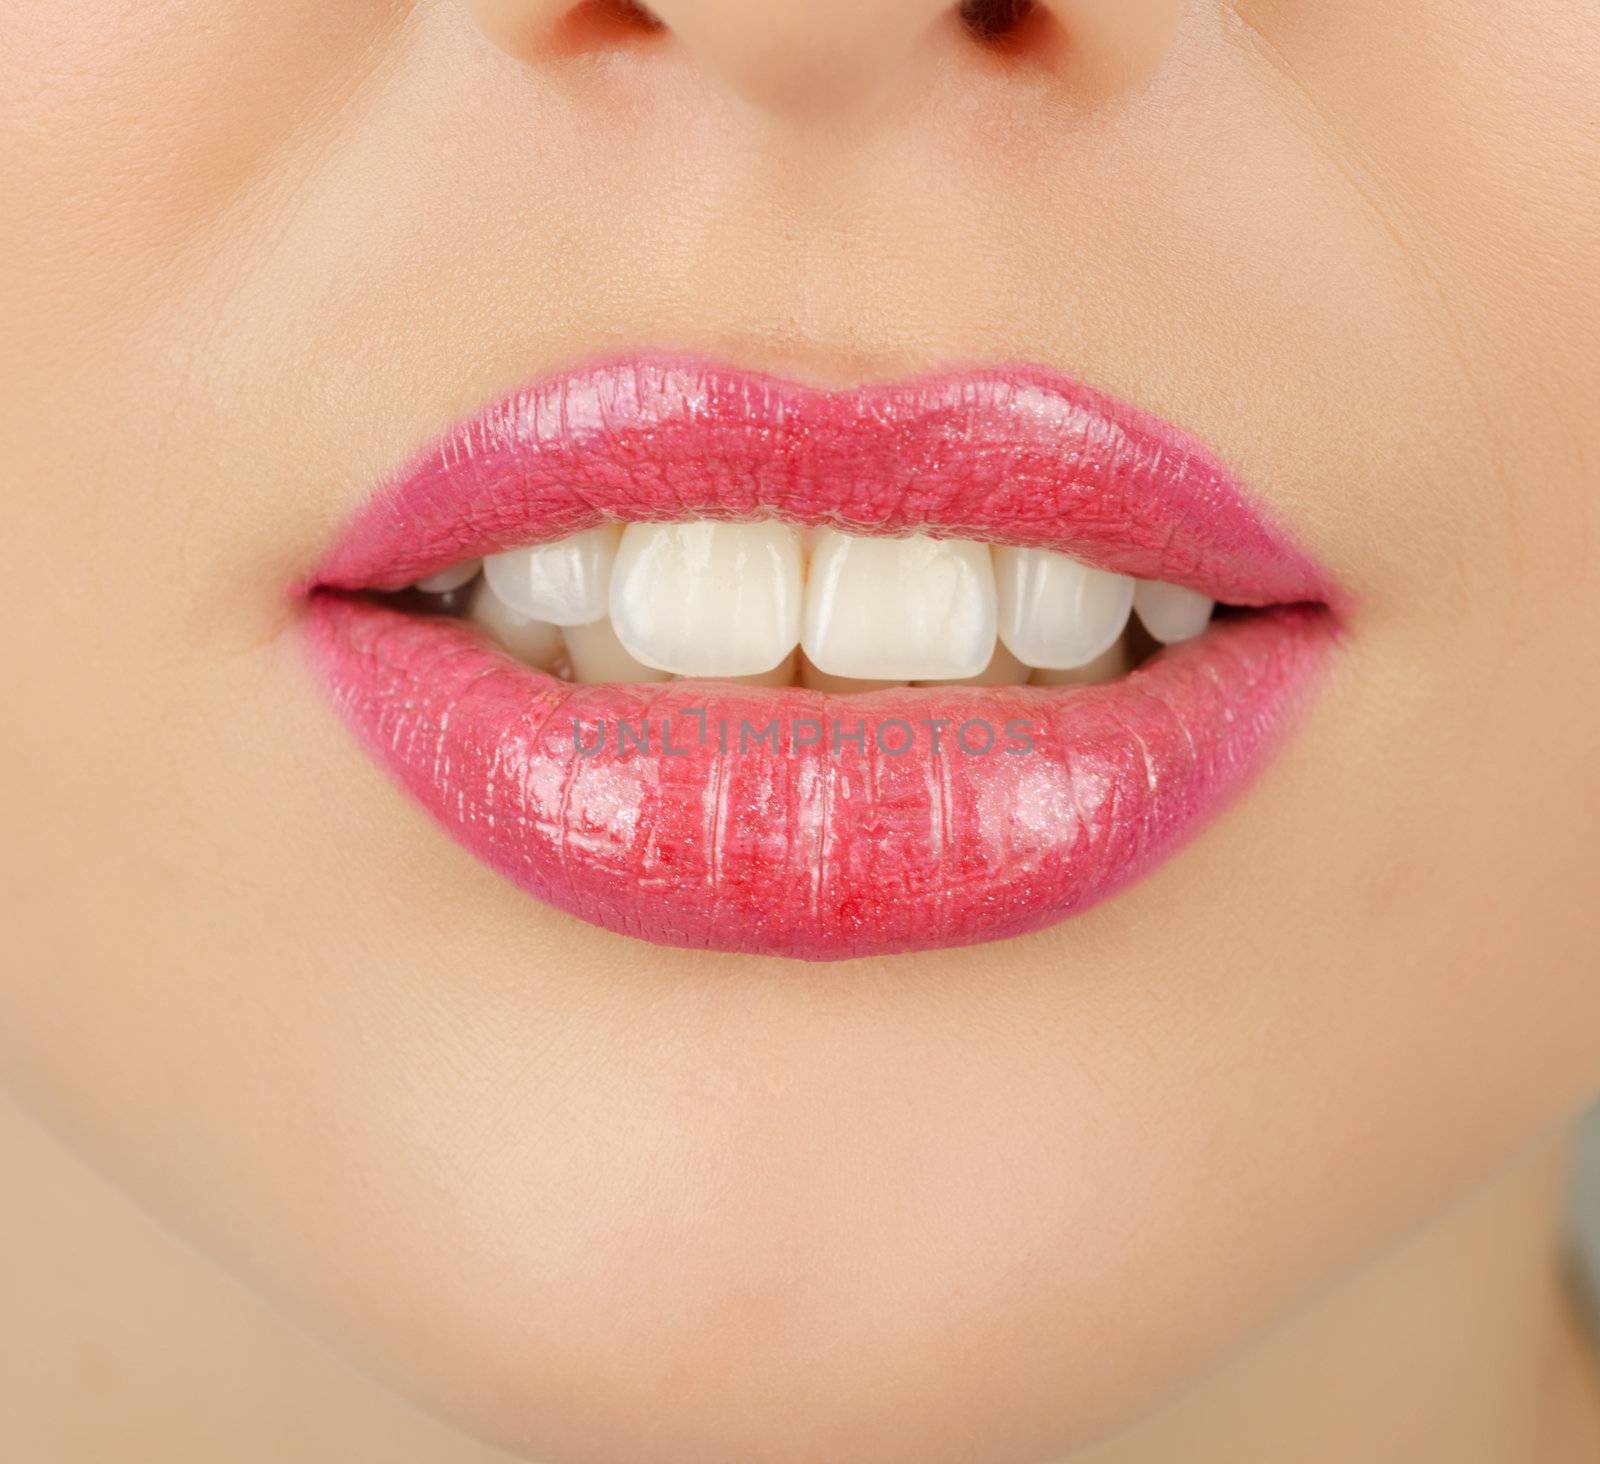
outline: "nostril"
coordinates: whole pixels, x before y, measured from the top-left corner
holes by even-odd
[[[634,36],[646,35],[663,29],[663,24],[650,9],[634,0],[581,0],[565,16],[557,28],[555,38],[557,51],[585,51],[624,41]]]
[[[1032,17],[1035,9],[1034,0],[960,0],[959,13],[961,21],[975,38],[987,42],[1001,42],[1016,36]]]
[[[664,24],[651,9],[635,0],[602,0],[615,14],[619,23],[626,24],[638,29],[653,30],[661,29]]]

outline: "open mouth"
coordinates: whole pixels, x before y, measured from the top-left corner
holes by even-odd
[[[834,392],[709,364],[648,357],[582,369],[519,393],[445,435],[360,510],[302,594],[317,672],[363,743],[460,843],[534,895],[605,928],[671,945],[826,959],[934,948],[1023,934],[1089,906],[1176,849],[1268,759],[1334,638],[1336,596],[1326,576],[1260,515],[1207,450],[1158,420],[1039,367],[988,369]]]

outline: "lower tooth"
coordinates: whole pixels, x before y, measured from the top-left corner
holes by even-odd
[[[562,632],[575,681],[586,683],[632,682],[660,682],[672,679],[670,673],[646,666],[630,655],[617,638],[609,618],[587,624],[563,628]]]
[[[1042,686],[1092,685],[1108,682],[1127,674],[1131,667],[1131,659],[1125,637],[1086,665],[1069,670],[1035,670],[1031,677],[1031,684]]]
[[[1213,599],[1186,587],[1155,581],[1138,581],[1134,597],[1134,609],[1145,628],[1153,638],[1165,644],[1173,644],[1195,638],[1207,627],[1214,605]]]
[[[908,686],[909,682],[888,680],[867,680],[835,676],[820,670],[802,652],[799,656],[799,685],[812,690],[834,694],[852,694]]]
[[[553,625],[521,616],[499,599],[486,583],[478,589],[468,618],[481,628],[499,645],[518,660],[543,670],[552,670],[563,655],[563,643],[560,631]]]
[[[949,680],[932,680],[918,681],[911,684],[925,687],[955,685],[991,686],[996,685],[1021,685],[1029,680],[1030,668],[1009,651],[1003,644],[997,642],[994,654],[987,668],[976,676]]]

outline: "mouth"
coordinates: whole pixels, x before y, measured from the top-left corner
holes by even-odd
[[[518,392],[447,433],[359,509],[317,572],[298,587],[314,670],[361,743],[457,842],[533,896],[605,929],[671,946],[826,960],[956,946],[1026,934],[1090,907],[1172,854],[1254,779],[1289,730],[1334,642],[1341,599],[1328,576],[1260,513],[1210,451],[1164,422],[1041,367],[990,368],[836,392],[699,361],[646,357],[588,367]]]

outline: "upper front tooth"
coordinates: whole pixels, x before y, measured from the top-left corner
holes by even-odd
[[[874,679],[858,679],[831,675],[819,669],[802,652],[799,657],[798,672],[799,684],[805,688],[832,694],[852,694],[903,687],[909,684],[906,680]]]
[[[813,550],[801,642],[810,661],[829,675],[863,679],[914,680],[975,676],[989,665],[996,639],[996,590],[989,549],[981,544],[954,539],[855,537],[826,529]]]
[[[975,676],[950,679],[918,681],[919,686],[975,685],[979,686],[1020,685],[1029,681],[1031,668],[1014,655],[1003,643],[997,643],[988,666]]]
[[[738,684],[772,687],[786,687],[794,684],[797,652],[792,650],[778,665],[767,672],[723,678]]]
[[[527,617],[562,626],[585,625],[605,617],[613,562],[621,529],[615,525],[606,525],[547,544],[510,550],[484,559],[485,575],[497,596],[515,611]]]
[[[752,675],[772,670],[790,654],[799,639],[803,569],[799,536],[793,528],[777,522],[730,524],[703,522],[628,525],[618,549],[610,594],[610,616],[621,643],[641,662],[679,675],[721,677]]]
[[[1094,685],[1114,680],[1126,675],[1131,668],[1131,657],[1126,639],[1121,639],[1099,656],[1083,666],[1064,670],[1052,669],[1039,669],[1034,671],[1030,679],[1033,684],[1045,686]]]
[[[1001,547],[994,551],[999,597],[999,637],[1012,653],[1032,667],[1065,670],[1086,665],[1104,652],[1124,632],[1136,590],[1132,578],[1090,567],[1062,554],[1043,549]]]
[[[1162,582],[1142,580],[1137,583],[1133,603],[1140,620],[1153,638],[1167,645],[1188,640],[1200,634],[1208,624],[1215,601],[1190,588]]]

